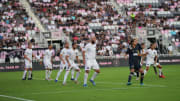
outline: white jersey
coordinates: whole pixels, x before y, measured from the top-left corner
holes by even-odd
[[[78,57],[78,50],[77,49],[73,50],[75,49],[68,49],[67,52],[66,56],[67,55],[68,55],[71,62],[72,60],[74,62],[76,58],[77,55]]]
[[[25,51],[25,55],[32,61],[32,49],[27,48]],[[25,62],[28,63],[29,61],[29,59],[28,61],[25,57]]]
[[[66,60],[65,57],[67,53],[68,48],[67,50],[67,48],[64,48],[62,49],[60,54],[61,54],[64,61]]]
[[[85,47],[84,49],[85,53],[85,57],[86,59],[90,59],[91,60],[96,59],[96,44],[88,43]]]
[[[148,53],[146,58],[146,62],[150,62],[154,63],[154,59],[156,55],[157,57],[157,51],[154,49],[155,50],[149,49],[148,48],[147,53]]]
[[[44,54],[44,61],[51,61],[51,59],[53,55],[53,50],[51,50],[47,49]]]

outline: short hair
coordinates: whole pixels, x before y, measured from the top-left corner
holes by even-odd
[[[154,43],[151,43],[150,47],[156,43],[157,42],[152,42]]]
[[[78,43],[74,42],[73,41],[72,46]]]
[[[141,45],[145,45],[145,43],[141,43]]]

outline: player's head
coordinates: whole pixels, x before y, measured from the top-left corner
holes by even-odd
[[[96,43],[96,38],[97,37],[93,36],[91,38],[91,43],[94,44]]]
[[[156,43],[152,43],[150,47],[151,49],[155,49],[156,47]]]
[[[132,40],[132,45],[137,45],[138,41],[138,39],[136,38]]]
[[[145,48],[145,43],[141,43],[142,50],[143,49]]]
[[[69,48],[69,43],[67,42],[65,42],[65,48]]]
[[[77,47],[77,44],[76,43],[72,43],[73,50],[74,49],[78,48]]]
[[[48,44],[48,49],[51,50],[53,48],[51,44],[49,46]]]
[[[28,44],[28,48],[31,49],[32,49],[32,43],[30,41]]]

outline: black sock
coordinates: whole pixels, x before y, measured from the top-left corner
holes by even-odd
[[[140,83],[143,83],[144,75],[144,73],[141,73],[141,76]]]
[[[130,74],[128,78],[128,82],[131,82],[131,79],[134,73],[132,72],[130,72]]]
[[[139,72],[136,72],[137,76],[138,78],[139,76]]]

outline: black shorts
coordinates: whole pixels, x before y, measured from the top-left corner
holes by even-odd
[[[137,60],[133,60],[135,61],[129,63],[130,70],[131,69],[139,70],[141,68],[140,61],[138,58]]]

